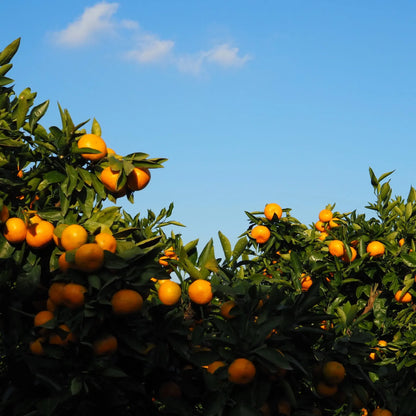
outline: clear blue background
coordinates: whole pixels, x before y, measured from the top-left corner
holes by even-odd
[[[344,213],[356,208],[360,213],[373,196],[368,173],[370,165],[378,176],[387,171],[396,170],[391,179],[394,194],[406,196],[411,185],[415,183],[415,75],[416,3],[412,1],[256,1],[240,0],[180,1],[162,0],[149,2],[125,1],[103,3],[77,0],[70,1],[1,1],[0,49],[18,37],[23,38],[10,75],[14,79],[17,92],[29,86],[38,93],[37,104],[49,98],[51,106],[42,122],[45,126],[59,125],[58,102],[70,112],[76,123],[95,118],[100,122],[106,143],[120,155],[138,151],[169,159],[164,169],[154,171],[149,186],[137,194],[133,205],[123,198],[117,202],[130,213],[157,211],[174,201],[175,207],[172,218],[185,224],[186,228],[176,228],[186,242],[198,238],[203,245],[212,237],[216,243],[219,229],[233,242],[247,229],[248,221],[244,211],[259,211],[269,202],[277,202],[305,224],[312,224],[326,204],[336,203],[336,209]],[[75,21],[85,22],[87,7],[92,21],[71,35],[82,35],[78,44],[64,35]],[[158,46],[163,47],[156,59],[128,59],[129,51],[145,52]],[[221,44],[228,55],[215,54]],[[98,12],[100,7],[108,12],[106,16]]]

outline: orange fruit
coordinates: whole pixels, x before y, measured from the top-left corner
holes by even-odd
[[[95,355],[100,356],[105,355],[112,354],[116,352],[118,348],[118,343],[117,338],[113,335],[107,335],[105,336],[100,338],[94,341],[93,346],[93,350]]]
[[[117,248],[117,241],[114,236],[108,233],[104,232],[101,232],[95,236],[95,242],[104,250],[111,251],[109,252],[115,253]]]
[[[325,224],[321,221],[317,221],[315,224],[315,228],[319,231],[324,232],[325,230]]]
[[[398,243],[399,243],[399,246],[402,247],[405,243],[405,239],[403,238],[401,238]]]
[[[304,272],[301,276],[301,285],[302,291],[308,291],[311,286],[312,286],[313,282],[313,281],[309,275],[305,275]]]
[[[64,228],[61,235],[61,244],[63,248],[67,251],[79,248],[81,246],[87,242],[88,238],[88,233],[84,227],[78,224],[71,224]]]
[[[271,235],[270,231],[266,226],[260,225],[255,225],[251,231],[251,237],[256,240],[257,243],[260,244],[266,243],[269,239]]]
[[[27,228],[25,222],[21,218],[15,217],[11,217],[5,222],[3,234],[6,239],[9,243],[22,243],[26,238]]]
[[[114,155],[116,155],[116,152],[111,148],[107,147],[107,156]]]
[[[93,161],[96,161],[101,159],[107,155],[107,147],[105,141],[100,137],[94,134],[85,134],[79,138],[77,145],[79,149],[83,148],[87,148],[96,150],[99,152],[90,154],[84,153],[80,155],[85,159]]]
[[[104,250],[96,243],[86,243],[77,249],[75,253],[75,265],[77,269],[86,272],[91,273],[101,269],[104,263]]]
[[[127,186],[131,191],[135,191],[144,189],[148,184],[151,178],[151,175],[149,169],[145,168],[137,168],[135,167],[132,172],[128,175],[127,180]]]
[[[72,332],[70,328],[65,324],[62,324],[57,327],[66,333],[65,334],[63,338],[60,332],[50,334],[49,339],[49,344],[54,345],[65,346],[70,342],[76,342],[76,337]]]
[[[26,241],[28,245],[34,248],[40,248],[44,247],[53,240],[53,236],[54,228],[53,224],[47,221],[41,220],[40,222],[30,225],[27,229],[26,237]]]
[[[61,235],[63,230],[67,227],[68,227],[68,224],[59,224],[55,227],[53,235],[53,240],[56,246],[61,249],[64,249],[61,242]],[[59,238],[58,236],[59,233]]]
[[[73,264],[67,261],[66,258],[66,254],[65,252],[61,254],[58,259],[58,265],[60,270],[65,273],[66,272],[73,266]]]
[[[328,232],[324,231],[322,231],[319,236],[319,239],[322,241],[324,241],[328,236],[329,235]]]
[[[266,217],[268,220],[272,220],[273,219],[275,215],[279,220],[282,216],[282,209],[279,204],[274,203],[270,203],[266,205],[264,209],[264,213]]]
[[[408,292],[406,292],[403,296],[402,294],[402,290],[398,290],[395,294],[395,300],[401,303],[408,303],[412,301],[412,295]]]
[[[330,397],[335,395],[338,391],[338,385],[330,385],[323,381],[320,381],[316,386],[316,391],[319,396],[324,397]]]
[[[114,170],[110,167],[109,166],[105,168],[104,168],[101,173],[100,175],[100,179],[103,184],[107,190],[113,193],[120,193],[120,195],[124,193],[125,193],[125,187],[121,187],[118,185],[118,181],[121,174],[121,171]]]
[[[180,386],[175,382],[171,380],[162,383],[159,388],[158,394],[159,398],[163,399],[168,398],[179,398],[182,396],[182,392]]]
[[[175,252],[173,246],[170,247],[165,250],[164,251],[164,255],[170,258],[175,258],[177,257]]]
[[[63,291],[66,285],[66,283],[62,282],[55,282],[50,285],[48,292],[48,295],[51,301],[56,305],[60,305],[64,304],[64,298]]]
[[[85,293],[87,292],[87,288],[82,285],[75,283],[67,283],[63,289],[62,294],[63,301],[64,305],[70,309],[77,309],[83,306],[85,302]]]
[[[379,257],[383,255],[385,251],[385,247],[384,244],[378,241],[371,241],[367,246],[367,247],[366,251],[373,257]]]
[[[351,252],[351,258],[349,258],[346,251],[345,252],[345,253],[341,258],[344,262],[349,263],[353,262],[355,259],[357,255],[357,252],[355,248],[351,246],[350,248]]]
[[[325,223],[331,221],[333,217],[333,215],[331,211],[327,209],[324,209],[320,211],[319,216],[319,220]]]
[[[381,408],[375,408],[371,414],[371,416],[393,416],[393,413],[387,409]]]
[[[343,242],[339,240],[331,240],[328,246],[330,254],[334,255],[332,256],[340,257],[344,256],[345,252],[345,247]]]
[[[216,360],[218,361],[214,361],[207,366],[206,368],[209,373],[214,374],[215,372],[218,368],[226,366],[226,365],[224,361]]]
[[[212,300],[213,295],[212,291],[211,282],[207,280],[201,279],[197,279],[190,284],[188,290],[188,294],[192,302],[202,305],[207,304]]]
[[[138,312],[142,309],[143,303],[143,299],[141,295],[137,291],[130,289],[121,289],[113,294],[111,300],[112,310],[115,315],[126,315]]]
[[[329,221],[329,225],[328,223],[330,229],[332,229],[338,227],[340,225],[338,221],[339,221],[339,219],[334,217],[335,218],[333,218]]]
[[[42,310],[37,313],[34,318],[34,327],[38,327],[43,325],[50,321],[54,318],[54,314],[51,312],[47,310]]]
[[[233,300],[228,300],[221,305],[220,310],[220,314],[226,319],[231,319],[235,317],[235,315],[230,311],[236,306],[236,302]]]
[[[345,368],[342,363],[341,363],[337,361],[328,361],[323,365],[322,370],[322,374],[325,380],[328,384],[338,384],[342,382],[345,377],[346,373]]]
[[[231,383],[238,384],[247,384],[251,382],[254,378],[256,374],[256,368],[254,364],[249,360],[245,358],[237,358],[229,365],[228,370],[228,379]]]
[[[0,213],[0,222],[2,223],[6,222],[9,217],[9,211],[7,206],[5,205],[3,205],[1,210]]]
[[[158,289],[158,296],[160,300],[164,305],[168,305],[170,306],[176,304],[179,300],[181,296],[181,287],[178,283],[168,280],[160,285]]]
[[[30,341],[29,348],[32,354],[40,356],[44,355],[45,353],[43,346],[44,339],[41,337],[40,337],[35,340],[31,342]]]

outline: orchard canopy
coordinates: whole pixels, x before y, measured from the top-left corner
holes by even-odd
[[[337,211],[334,205],[323,206],[312,227],[297,221],[282,201],[268,201],[256,212],[247,212],[248,225],[233,248],[226,236],[219,232],[220,253],[215,252],[212,239],[200,249],[199,241],[183,242],[180,234],[165,232],[167,226],[177,230],[181,224],[171,219],[173,204],[161,211],[129,214],[116,205],[119,198],[132,200],[142,188],[152,185],[151,175],[163,173],[164,158],[152,157],[140,151],[123,156],[106,146],[98,121],[74,122],[66,109],[59,108],[61,121],[48,129],[39,124],[50,103],[35,103],[36,93],[27,88],[17,94],[8,75],[20,42],[19,38],[0,52],[0,414],[13,416],[110,415],[292,416],[331,415],[414,416],[416,412],[416,321],[414,300],[416,267],[416,191],[411,187],[408,197],[392,196],[388,172],[379,176],[369,169],[375,200],[367,206],[372,215]]]

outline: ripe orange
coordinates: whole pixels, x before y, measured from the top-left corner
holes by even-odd
[[[101,159],[107,155],[107,147],[105,141],[100,137],[94,134],[83,134],[78,141],[78,147],[79,149],[83,148],[87,148],[92,149],[99,151],[99,153],[93,153],[89,154],[83,153],[80,155],[85,159],[93,161],[96,161]]]
[[[87,288],[82,285],[75,283],[69,283],[65,285],[62,291],[62,296],[64,305],[70,309],[77,309],[83,306],[85,302],[85,293],[87,292]]]
[[[338,385],[330,385],[323,381],[320,381],[316,386],[316,391],[319,396],[324,397],[329,397],[333,396],[337,393],[338,389]]]
[[[325,223],[326,222],[328,222],[332,220],[333,216],[332,212],[328,209],[324,209],[320,211],[319,216],[319,220]]]
[[[260,225],[255,225],[251,231],[251,237],[256,240],[257,243],[260,244],[266,243],[269,239],[271,235],[270,231],[266,226]]]
[[[63,230],[67,227],[68,227],[68,224],[59,224],[55,227],[53,235],[53,240],[56,246],[61,249],[64,249],[61,242],[61,235]],[[59,234],[59,238],[58,236]]]
[[[333,218],[329,221],[329,225],[328,223],[330,229],[332,229],[337,227],[341,224],[339,224],[339,219],[334,217],[335,218]]]
[[[319,236],[319,240],[324,241],[328,236],[329,235],[328,232],[324,231],[322,232],[321,232]]]
[[[5,222],[3,234],[6,239],[9,243],[22,243],[26,238],[27,228],[25,222],[21,218],[15,217],[11,217]]]
[[[256,368],[254,364],[249,360],[245,358],[237,358],[229,365],[228,370],[228,379],[231,383],[238,384],[247,384],[251,382],[254,378],[256,374]]]
[[[408,292],[406,292],[403,296],[402,294],[402,290],[398,290],[395,294],[395,300],[401,303],[408,303],[412,301],[412,295]]]
[[[101,269],[104,263],[104,250],[96,243],[86,243],[77,249],[75,253],[75,265],[77,269],[86,272],[91,273]]]
[[[54,318],[54,314],[51,312],[47,310],[42,310],[37,313],[34,318],[34,327],[38,327],[43,325],[50,321]]]
[[[345,377],[346,373],[345,366],[344,368],[343,364],[337,361],[328,361],[323,365],[322,370],[322,374],[325,380],[328,384],[338,384],[342,382]]]
[[[51,301],[56,305],[60,305],[64,304],[64,298],[63,291],[66,285],[66,283],[62,282],[53,282],[49,288],[48,293],[48,295]]]
[[[313,281],[309,275],[304,275],[306,274],[302,273],[301,278],[301,283],[302,291],[308,291],[311,286],[312,286],[313,282]]]
[[[393,416],[393,413],[387,409],[381,408],[375,408],[371,414],[371,416]]]
[[[87,242],[88,238],[88,233],[84,227],[78,224],[71,224],[66,227],[62,232],[61,237],[61,244],[63,248],[67,251],[79,248],[81,246]]]
[[[371,241],[367,246],[367,247],[366,251],[373,257],[379,257],[383,255],[385,251],[385,247],[384,244],[378,241]]]
[[[158,289],[158,296],[160,300],[164,305],[168,305],[170,306],[176,304],[179,300],[181,296],[181,288],[179,284],[168,279],[167,281],[160,285]]]
[[[116,315],[126,315],[138,312],[142,309],[143,303],[143,299],[141,295],[137,291],[130,289],[121,289],[113,294],[111,301],[113,313]]]
[[[120,193],[120,195],[124,193],[125,191],[125,187],[119,186],[118,183],[119,178],[121,174],[121,171],[114,170],[109,167],[104,168],[101,173],[100,175],[100,179],[103,184],[107,190],[113,193]]]
[[[317,221],[315,224],[315,228],[319,231],[324,232],[325,230],[325,224],[321,221]]]
[[[220,314],[226,319],[231,319],[235,317],[237,315],[235,315],[230,311],[236,306],[236,302],[233,300],[228,300],[221,305],[220,310]]]
[[[178,257],[177,257],[175,252],[173,246],[170,247],[165,250],[164,251],[164,255],[170,258],[173,258],[178,259]]]
[[[76,337],[71,330],[66,324],[61,324],[58,328],[63,331],[64,331],[65,335],[62,335],[62,332],[58,332],[50,334],[49,339],[49,344],[54,345],[65,346],[70,342],[76,342]]]
[[[118,343],[117,338],[113,335],[107,335],[94,341],[93,346],[93,350],[95,355],[100,356],[110,354],[112,354],[116,352],[118,348]]]
[[[264,213],[266,217],[268,220],[272,220],[275,215],[279,220],[282,216],[282,209],[279,204],[274,203],[270,203],[266,205],[264,209]]]
[[[351,258],[349,258],[346,251],[345,252],[345,253],[341,258],[344,262],[349,263],[353,262],[355,259],[357,255],[357,252],[355,248],[351,246],[350,248],[351,252]]]
[[[104,250],[111,251],[109,252],[115,253],[117,248],[117,241],[114,236],[108,233],[104,232],[101,232],[95,236],[95,242]]]
[[[58,259],[58,265],[60,270],[65,273],[74,265],[66,260],[66,254],[65,252],[61,254]]]
[[[116,155],[116,152],[111,148],[107,147],[107,156],[114,155]]]
[[[403,238],[402,237],[399,241],[399,246],[402,247],[405,243],[405,239]]]
[[[226,365],[224,361],[216,360],[218,361],[214,361],[207,366],[206,368],[209,373],[214,374],[215,372],[218,368],[226,366]]]
[[[9,217],[9,211],[7,206],[5,205],[4,204],[0,212],[0,222],[2,223],[6,222]]]
[[[47,221],[41,220],[40,222],[31,224],[27,229],[26,237],[26,241],[28,245],[34,248],[40,248],[44,247],[53,240],[53,236],[54,228],[53,224]]]
[[[345,252],[345,247],[343,242],[339,240],[332,240],[331,242],[330,240],[329,246],[328,246],[330,254],[334,255],[332,256],[340,257],[344,256]]]
[[[149,169],[145,168],[134,168],[132,172],[128,175],[127,180],[127,185],[130,190],[135,191],[144,189],[148,184],[151,178],[151,175]]]
[[[41,356],[45,354],[44,347],[43,349],[44,338],[40,337],[35,340],[31,342],[30,341],[29,348],[32,354],[36,355]]]
[[[207,304],[212,300],[213,295],[212,291],[211,282],[207,280],[201,279],[197,279],[190,284],[188,290],[188,294],[192,302],[202,305]]]

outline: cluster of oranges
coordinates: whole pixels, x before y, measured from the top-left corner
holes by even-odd
[[[271,235],[270,229],[264,225],[255,225],[251,231],[250,236],[252,238],[259,244],[264,244],[270,239]],[[282,217],[283,211],[280,205],[273,203],[267,203],[264,209],[264,214],[267,220],[271,221],[278,220]]]
[[[134,167],[132,171],[128,174],[126,182],[122,185],[120,183],[122,172],[114,168],[114,166],[107,166],[100,172],[100,179],[106,189],[119,198],[127,193],[127,190],[136,191],[144,189],[148,184],[151,178],[150,170],[146,168],[140,168]],[[94,134],[84,134],[78,141],[78,148],[81,149],[86,148],[95,150],[97,153],[81,153],[81,155],[84,159],[95,162],[112,155],[117,156],[113,149],[107,148],[105,141],[100,137]]]

